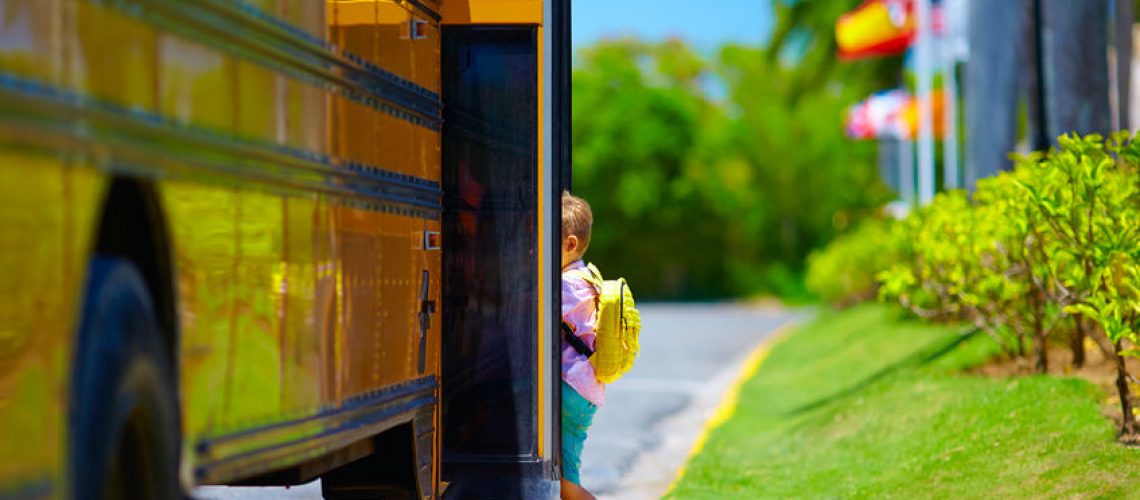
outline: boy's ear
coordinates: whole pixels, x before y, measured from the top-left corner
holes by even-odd
[[[572,253],[576,252],[579,246],[579,242],[578,238],[574,235],[569,235],[567,238],[566,248],[567,252]]]

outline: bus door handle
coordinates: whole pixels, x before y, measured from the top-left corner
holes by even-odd
[[[418,314],[420,326],[418,369],[418,374],[423,374],[425,370],[427,339],[427,333],[430,326],[431,315],[436,311],[436,305],[435,301],[430,300],[429,293],[430,274],[428,270],[423,270],[422,274],[421,293],[420,300],[421,304],[419,314]]]

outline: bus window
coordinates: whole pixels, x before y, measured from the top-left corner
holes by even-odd
[[[533,27],[494,28],[445,25],[443,29],[442,67],[444,122],[442,137],[444,206],[443,303],[443,434],[444,460],[465,462],[508,459],[515,461],[537,456],[538,311],[537,162],[538,118],[536,33]]]

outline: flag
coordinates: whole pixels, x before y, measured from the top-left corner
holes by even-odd
[[[848,108],[845,123],[845,132],[848,137],[854,139],[912,139],[918,136],[918,122],[919,100],[903,89],[893,89],[876,93]],[[944,131],[943,117],[945,102],[942,90],[934,90],[931,97],[932,123],[934,127],[933,134],[936,139],[943,137]]]
[[[836,25],[836,38],[841,59],[854,59],[873,56],[901,54],[910,46],[915,37],[916,20],[912,0],[866,0],[856,9],[841,16]]]
[[[836,39],[841,58],[848,60],[868,57],[900,54],[910,47],[916,38],[917,19],[915,13],[914,0],[866,0],[854,10],[840,17],[836,25]],[[946,32],[946,15],[943,1],[933,0],[931,12],[931,26],[934,36],[939,36]]]
[[[845,129],[847,136],[854,139],[896,138],[904,137],[907,132],[906,123],[903,119],[903,112],[913,98],[906,90],[894,89],[876,93],[863,100],[849,107],[846,118]]]
[[[934,140],[939,140],[944,137],[945,127],[944,111],[945,109],[945,96],[942,89],[936,89],[931,92],[932,131]],[[919,100],[912,97],[902,111],[901,116],[905,133],[907,138],[917,138],[919,126]]]

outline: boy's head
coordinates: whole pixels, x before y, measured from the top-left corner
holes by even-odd
[[[561,198],[562,228],[562,263],[563,267],[582,257],[589,245],[593,220],[591,208],[586,201],[569,193],[564,191]]]

